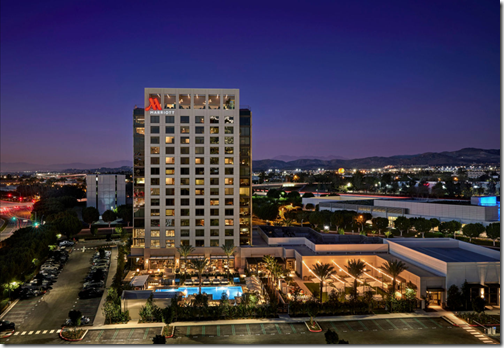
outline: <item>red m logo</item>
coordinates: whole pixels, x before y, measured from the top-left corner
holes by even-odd
[[[156,98],[149,98],[149,102],[150,104],[145,110],[147,111],[151,109],[152,108],[154,110],[160,110],[162,109],[158,99]]]

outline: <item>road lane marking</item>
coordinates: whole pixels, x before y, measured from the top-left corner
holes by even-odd
[[[280,329],[278,324],[275,324],[277,330],[279,334],[283,334],[282,333]]]
[[[26,333],[26,331],[24,331],[20,334],[23,335],[27,334]]]
[[[266,334],[265,327],[264,329],[264,324],[263,323],[259,324],[261,325],[261,327],[263,334]]]
[[[48,330],[44,330],[42,333],[42,334],[46,334]]]
[[[55,332],[59,333],[63,330],[60,329]]]

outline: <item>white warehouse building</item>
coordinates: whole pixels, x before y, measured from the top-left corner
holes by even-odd
[[[86,176],[87,192],[87,207],[95,207],[102,215],[106,210],[110,210],[126,203],[126,179],[125,175],[109,174],[92,174]]]

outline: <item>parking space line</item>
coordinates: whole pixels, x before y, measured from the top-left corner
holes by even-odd
[[[119,332],[119,328],[118,330],[117,328],[113,336],[112,340],[115,340]]]
[[[277,330],[279,334],[283,334],[282,333],[280,329],[278,324],[275,324]]]
[[[376,322],[373,318],[372,320],[380,330],[384,331],[384,329],[377,323],[379,322]]]
[[[128,340],[130,340],[130,339],[133,334],[135,330],[136,329],[132,329],[130,332],[129,337],[128,335]]]
[[[398,327],[393,324],[389,319],[386,319],[387,322],[396,329],[398,329]]]
[[[430,318],[427,318],[438,326],[442,328],[443,326],[438,323]]]
[[[354,331],[352,327],[347,323],[349,322],[345,322],[346,326],[352,331]]]
[[[202,336],[205,336],[205,326],[202,326]]]
[[[24,331],[20,334],[23,335],[27,334],[26,333],[26,331]]]
[[[416,318],[414,318],[415,320],[425,328],[427,329],[428,327],[426,325]]]
[[[216,330],[217,328],[217,336],[220,336],[220,327],[218,324]]]
[[[143,340],[145,340],[148,334],[149,328],[147,328],[143,337]]]
[[[100,338],[104,331],[105,330],[101,330],[95,340],[95,341],[99,341]]]
[[[246,324],[246,328],[247,328],[248,335],[251,335],[249,324]]]
[[[293,333],[297,333],[295,328],[294,328],[293,324],[290,324],[291,330],[292,328]]]
[[[232,335],[235,335],[235,327],[233,323],[232,328]]]
[[[413,329],[413,327],[404,320],[400,318],[400,322],[401,321],[405,324],[410,328]]]
[[[367,332],[369,330],[362,321],[358,321]]]
[[[338,331],[336,327],[332,321],[330,323],[334,330],[337,331]]]
[[[259,324],[261,325],[261,327],[263,334],[267,335],[266,334],[266,330],[265,332],[264,324],[263,323]]]
[[[192,327],[189,326],[187,327],[186,336],[189,336],[190,334],[190,328]]]

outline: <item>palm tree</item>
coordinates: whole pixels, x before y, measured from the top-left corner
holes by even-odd
[[[223,244],[221,247],[223,251],[227,257],[227,263],[228,267],[227,268],[228,278],[231,282],[230,275],[230,257],[234,254],[236,247],[233,245],[229,245]]]
[[[184,258],[185,272],[187,272],[187,258],[190,254],[196,250],[192,245],[182,245],[179,247],[177,247],[177,251],[179,252],[181,258]]]
[[[265,255],[263,258],[263,260],[266,264],[266,269],[267,269],[269,273],[268,284],[269,286],[271,275],[272,277],[272,272],[274,268],[277,263],[276,259],[273,256],[269,255]]]
[[[344,265],[347,269],[348,273],[354,277],[354,284],[353,295],[354,299],[357,299],[357,285],[358,280],[362,275],[364,273],[365,263],[361,260],[357,260],[353,259],[355,260],[348,260],[348,265]]]
[[[335,271],[334,267],[329,264],[314,264],[313,267],[312,271],[320,280],[320,300],[321,304],[323,301],[323,286],[325,281],[331,277],[331,275],[336,274],[336,269]]]
[[[392,293],[395,293],[396,282],[396,278],[404,271],[408,269],[408,268],[405,263],[399,260],[390,261],[390,260],[382,266],[379,268],[391,275],[393,279],[392,286]]]
[[[201,294],[201,287],[202,277],[203,273],[208,266],[209,264],[209,259],[207,258],[203,258],[205,259],[196,259],[191,261],[193,267],[198,271],[199,283],[199,294]]]

